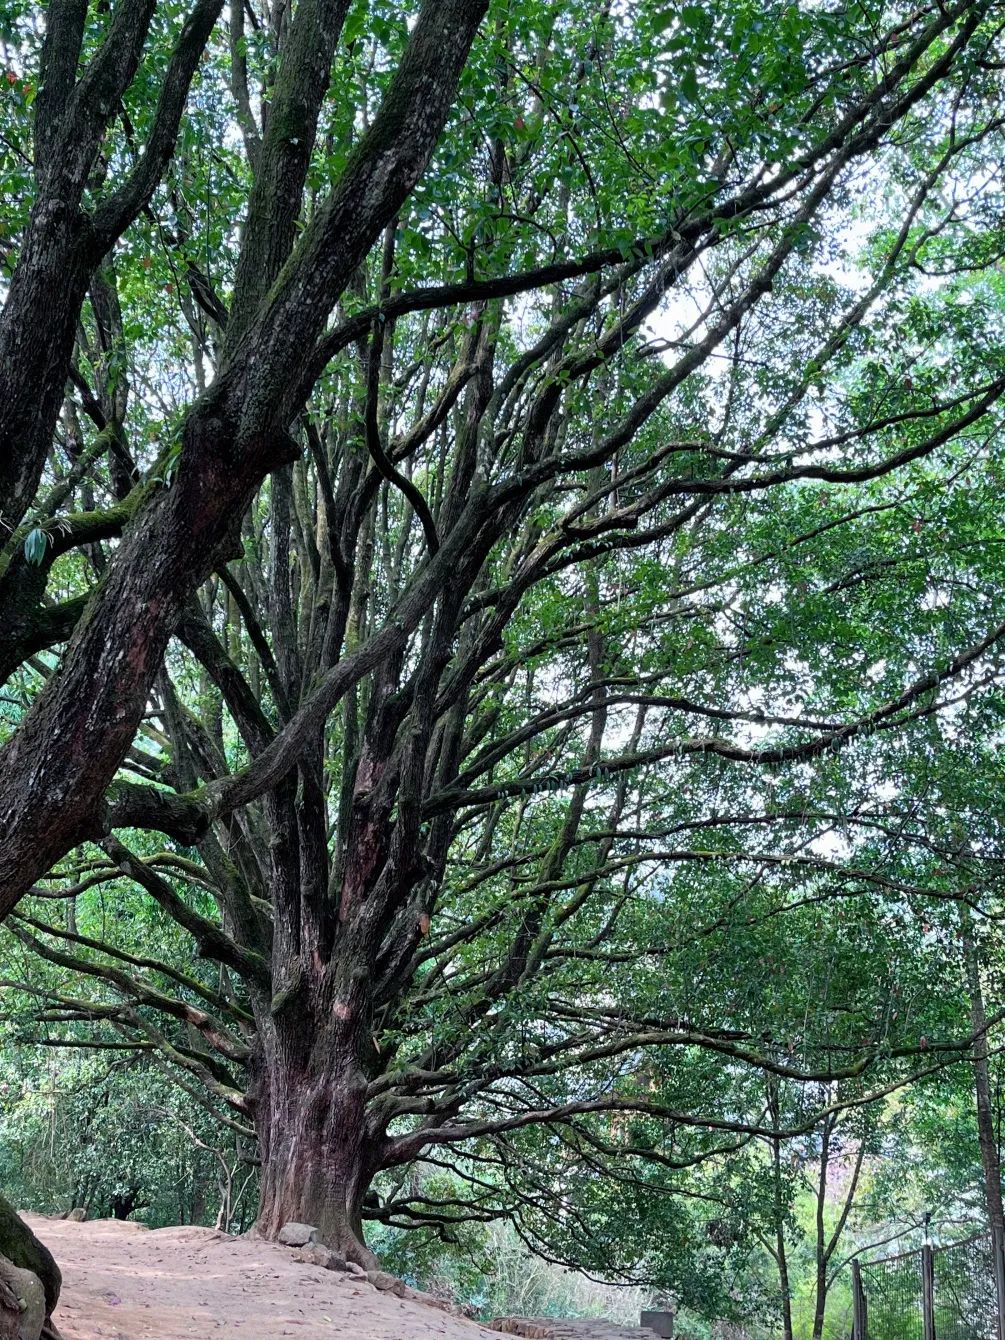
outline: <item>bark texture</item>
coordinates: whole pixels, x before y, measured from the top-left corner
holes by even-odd
[[[39,1279],[44,1294],[45,1316],[51,1315],[57,1304],[62,1281],[59,1269],[49,1250],[18,1216],[9,1203],[0,1195],[0,1254],[8,1259],[14,1266],[31,1272]]]
[[[262,1168],[258,1231],[272,1239],[287,1222],[305,1222],[317,1227],[321,1241],[349,1260],[369,1269],[375,1266],[376,1259],[366,1246],[363,1225],[363,1202],[370,1184],[380,1165],[379,1150],[366,1138],[365,1085],[354,1079],[353,1068],[342,1069],[336,1060],[335,1066],[324,1066],[312,1073],[279,1068],[269,1076],[256,1113]]]
[[[46,1305],[42,1283],[33,1272],[18,1267],[0,1254],[0,1340],[39,1340],[46,1318]]]

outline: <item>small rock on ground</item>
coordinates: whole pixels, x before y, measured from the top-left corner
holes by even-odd
[[[302,1263],[320,1266],[328,1270],[346,1272],[347,1264],[343,1258],[331,1249],[320,1243],[313,1242],[293,1252],[293,1260]]]
[[[319,1238],[318,1229],[313,1226],[297,1222],[290,1222],[283,1225],[279,1232],[277,1239],[281,1245],[293,1247],[301,1247],[316,1243]]]

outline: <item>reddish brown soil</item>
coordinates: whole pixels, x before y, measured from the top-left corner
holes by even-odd
[[[230,1237],[205,1228],[185,1227],[148,1231],[135,1224],[104,1220],[82,1223],[50,1220],[29,1215],[27,1222],[53,1252],[63,1272],[63,1290],[55,1319],[66,1340],[187,1340],[218,1335],[250,1340],[274,1340],[287,1336],[318,1340],[500,1340],[499,1334],[415,1300],[378,1292],[364,1279],[293,1262],[291,1251],[270,1243]]]

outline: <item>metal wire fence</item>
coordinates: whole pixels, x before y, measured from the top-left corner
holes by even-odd
[[[998,1309],[996,1293],[994,1259],[991,1240],[988,1235],[933,1251],[935,1331],[940,1340],[996,1340]]]
[[[924,1340],[922,1254],[918,1251],[886,1258],[861,1267],[861,1283],[865,1298],[866,1333],[870,1340]]]
[[[1005,1258],[1000,1247],[997,1254],[990,1234],[984,1234],[943,1247],[929,1247],[853,1266],[854,1323],[852,1340],[1005,1340],[1000,1315],[1005,1299]]]

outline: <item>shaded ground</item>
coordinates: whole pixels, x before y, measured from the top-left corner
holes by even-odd
[[[655,1331],[640,1327],[621,1327],[612,1321],[566,1321],[552,1317],[501,1317],[492,1325],[499,1331],[512,1336],[523,1336],[527,1340],[655,1340]]]
[[[365,1340],[501,1340],[498,1334],[422,1303],[378,1292],[365,1280],[294,1262],[288,1249],[243,1238],[231,1238],[206,1228],[186,1227],[148,1231],[135,1224],[104,1220],[80,1224],[27,1216],[32,1228],[55,1255],[63,1274],[63,1290],[55,1318],[66,1340],[176,1340],[223,1335],[261,1340],[290,1336],[306,1340],[329,1340],[334,1336]]]
[[[529,1318],[502,1318],[493,1323],[499,1331],[528,1340],[656,1340],[655,1333],[647,1328],[624,1326],[601,1320],[566,1320],[550,1318],[537,1319]]]

